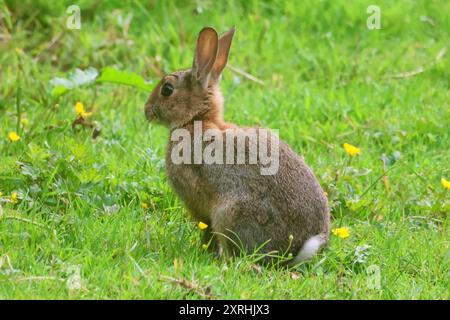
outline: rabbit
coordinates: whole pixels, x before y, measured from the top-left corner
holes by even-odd
[[[208,225],[205,241],[215,242],[219,254],[236,255],[242,250],[249,252],[255,250],[268,256],[273,253],[288,255],[291,265],[311,258],[329,242],[330,216],[327,199],[317,179],[301,157],[275,135],[271,134],[268,141],[279,144],[279,166],[277,172],[271,175],[261,175],[261,163],[251,164],[237,164],[173,163],[172,154],[179,142],[169,139],[165,163],[169,183],[195,219]],[[241,132],[245,129],[224,121],[223,112],[224,100],[219,87],[221,76],[227,63],[231,44],[235,31],[234,27],[220,37],[213,27],[204,27],[198,35],[192,69],[174,72],[163,77],[152,92],[145,105],[145,115],[150,122],[157,122],[170,128],[171,133],[178,129],[183,129],[192,134],[197,120],[202,122],[202,130],[213,129],[224,135],[231,131]],[[246,141],[246,154],[250,153],[250,142]],[[207,139],[204,145],[212,142]]]

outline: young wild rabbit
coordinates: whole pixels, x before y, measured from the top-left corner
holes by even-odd
[[[328,242],[330,218],[327,200],[321,187],[312,172],[300,157],[275,135],[271,133],[268,144],[277,144],[279,152],[278,170],[273,174],[262,174],[261,170],[264,165],[260,162],[239,164],[226,162],[209,164],[196,161],[181,163],[173,160],[173,152],[179,148],[179,139],[169,139],[166,158],[166,168],[169,181],[196,220],[209,224],[208,236],[218,241],[218,251],[236,253],[238,248],[250,252],[259,248],[259,253],[277,252],[281,255],[291,253],[293,257],[291,264],[311,258],[320,248]],[[245,130],[223,121],[223,98],[219,88],[221,74],[226,65],[234,32],[234,28],[219,38],[217,33],[212,27],[204,27],[199,34],[192,69],[180,71],[164,76],[154,90],[146,103],[145,113],[148,120],[161,122],[169,127],[172,135],[176,130],[184,129],[190,139],[195,132],[196,123],[200,120],[202,133],[211,128],[223,136],[234,131],[237,137],[244,134]],[[254,141],[246,138],[244,153],[248,156],[252,153]],[[201,140],[202,147],[206,147],[215,138]],[[193,137],[188,146],[194,146],[195,142]],[[233,138],[228,144],[234,145],[237,140]]]

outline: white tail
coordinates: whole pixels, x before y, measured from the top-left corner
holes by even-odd
[[[294,265],[302,261],[308,260],[312,258],[317,252],[326,242],[327,236],[324,234],[320,234],[313,236],[306,241],[297,255],[289,264]]]

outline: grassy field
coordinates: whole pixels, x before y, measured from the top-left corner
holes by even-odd
[[[76,1],[24,1],[0,0],[0,261],[0,299],[94,299],[98,298],[127,299],[442,299],[449,299],[449,229],[450,193],[440,179],[450,180],[450,52],[450,1],[301,1],[181,1],[77,1],[81,9],[81,30],[66,29],[67,7]],[[330,246],[311,261],[294,269],[256,266],[251,255],[231,260],[217,259],[201,247],[201,231],[167,184],[163,160],[169,130],[147,123],[142,109],[150,92],[116,84],[80,86],[58,97],[52,95],[51,79],[68,76],[73,69],[113,67],[142,76],[154,85],[163,73],[191,66],[196,37],[201,27],[211,24],[222,34],[235,24],[237,29],[229,63],[222,82],[227,120],[242,125],[256,125],[280,130],[280,136],[308,161],[329,197],[333,228],[349,228],[349,237],[331,236]],[[102,133],[94,140],[91,127],[71,127],[77,116],[74,105],[79,101],[93,114],[88,118]],[[381,8],[381,30],[367,29],[368,6],[374,4]],[[342,146],[346,142],[361,148],[360,154],[351,158]],[[265,83],[241,75],[240,69]]]

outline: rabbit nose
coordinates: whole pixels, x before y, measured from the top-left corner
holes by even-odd
[[[150,104],[147,104],[145,107],[145,115],[148,120],[152,120],[153,116],[152,107]]]
[[[157,105],[152,105],[150,104],[146,106],[145,110],[145,114],[148,120],[151,121],[158,117],[158,115],[157,111],[158,107]]]

